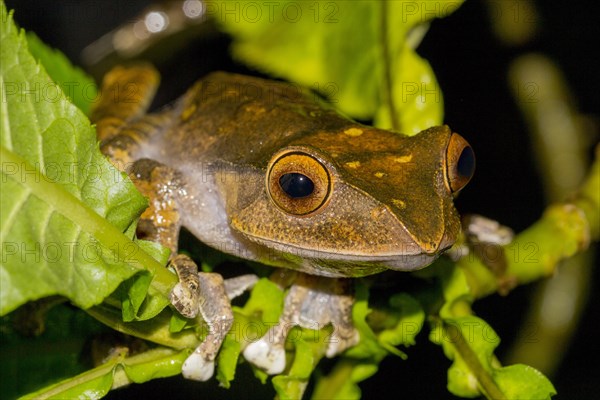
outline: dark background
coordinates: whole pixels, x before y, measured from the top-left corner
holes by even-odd
[[[526,47],[510,47],[500,44],[491,32],[489,19],[483,2],[469,1],[451,16],[434,22],[418,51],[432,64],[444,92],[446,122],[468,139],[475,149],[478,164],[475,178],[456,202],[461,213],[478,213],[500,221],[519,232],[538,219],[545,205],[542,189],[531,153],[530,140],[521,116],[506,85],[507,66],[515,57],[529,51],[541,52],[555,60],[561,68],[576,98],[580,111],[597,119],[599,110],[600,68],[596,47],[600,35],[598,5],[568,4],[556,1],[536,3],[542,19],[540,35]],[[35,32],[48,44],[61,50],[74,62],[79,63],[82,49],[108,31],[136,16],[149,3],[145,1],[74,1],[6,1],[8,9],[16,9],[15,19],[22,27]],[[439,348],[429,343],[426,335],[420,335],[417,346],[408,349],[409,361],[388,357],[382,364],[378,374],[361,384],[365,398],[387,398],[397,392],[407,399],[429,399],[452,398],[446,389],[446,371],[450,363]],[[555,351],[566,351],[566,357],[552,380],[559,392],[558,399],[593,399],[600,391],[598,352],[600,296],[593,289],[599,287],[597,273],[592,284],[590,301],[570,347]],[[206,35],[183,49],[159,61],[163,82],[156,104],[161,104],[177,97],[195,80],[212,70],[249,71],[232,61],[228,55],[229,38],[221,35]],[[215,381],[203,384],[176,378],[159,380],[111,393],[108,398],[128,398],[152,394],[180,398],[204,398],[208,389],[210,398],[272,398],[270,385],[262,386],[250,375],[248,366],[243,365],[230,390],[219,389]],[[507,297],[491,296],[476,303],[475,311],[496,329],[503,341],[498,351],[500,359],[514,339],[529,303],[533,285],[517,288]]]

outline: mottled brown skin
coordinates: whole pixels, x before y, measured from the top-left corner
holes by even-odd
[[[464,186],[468,178],[455,175],[455,163],[448,149],[457,145],[459,154],[464,140],[444,126],[432,128],[411,137],[358,124],[323,106],[321,101],[292,85],[226,73],[214,73],[197,82],[180,100],[156,113],[143,116],[158,83],[158,76],[151,67],[137,66],[112,70],[104,81],[103,94],[112,93],[116,87],[132,84],[140,86],[134,97],[130,99],[103,97],[93,117],[97,123],[102,150],[120,169],[129,173],[138,187],[150,200],[150,208],[141,216],[139,234],[172,248],[172,264],[178,272],[181,283],[172,291],[171,300],[180,312],[192,317],[199,311],[209,323],[231,313],[220,278],[209,274],[197,274],[194,263],[186,256],[176,255],[178,232],[183,225],[208,245],[240,257],[313,275],[329,277],[354,277],[372,274],[386,269],[413,270],[427,265],[455,241],[461,225],[453,205],[454,186]],[[288,297],[282,320],[307,322],[308,314],[293,315],[298,305],[322,292],[339,308],[327,310],[317,322],[338,324],[341,341],[329,355],[342,351],[357,340],[349,318],[348,293],[339,292],[346,284],[329,283],[300,274]],[[301,173],[313,179],[315,188],[310,196],[301,198],[289,197],[279,185],[279,170]],[[198,359],[189,362],[199,368],[212,361],[225,334],[216,333],[210,350],[197,348]],[[269,357],[245,353],[246,357],[272,373],[277,373],[268,360],[279,357],[282,348],[268,348]],[[184,365],[184,375],[203,381],[213,373],[209,369],[197,374]],[[216,303],[203,306],[198,296],[205,299],[220,297]]]

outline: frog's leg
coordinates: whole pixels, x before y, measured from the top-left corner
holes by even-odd
[[[311,329],[320,329],[331,323],[335,331],[328,339],[327,357],[333,357],[359,342],[359,335],[352,323],[351,313],[353,301],[353,297],[351,293],[351,282],[347,279],[337,279],[318,277],[299,273],[297,279],[291,287],[285,299],[284,309],[277,325],[272,327],[261,339],[248,345],[244,351],[244,357],[255,365],[263,369],[269,374],[279,374],[285,369],[285,342],[288,332],[296,325]]]
[[[204,340],[186,360],[182,367],[182,373],[185,378],[201,381],[205,381],[213,376],[215,359],[221,346],[233,323],[233,314],[230,303],[230,299],[234,298],[255,284],[258,278],[254,275],[245,275],[225,280],[218,273],[198,273],[196,264],[187,256],[179,254],[171,260],[171,264],[175,269],[179,277],[180,282],[174,287],[170,295],[171,302],[180,313],[189,318],[194,318],[199,310],[208,327],[208,333]]]
[[[100,99],[92,111],[91,120],[96,123],[98,140],[105,141],[114,137],[121,133],[122,128],[143,116],[146,112],[153,98],[159,83],[159,75],[155,68],[148,64],[138,64],[131,66],[118,66],[112,69],[104,76]]]
[[[99,102],[95,104],[90,118],[96,125],[98,138],[101,143],[101,150],[120,171],[127,171],[138,158],[139,151],[143,144],[150,142],[152,137],[169,128],[174,120],[171,110],[146,115],[159,83],[159,75],[155,68],[149,64],[142,63],[129,66],[116,66],[104,76]]]
[[[232,279],[227,283],[219,274],[198,272],[198,267],[189,256],[177,253],[177,240],[181,225],[177,203],[177,198],[182,187],[178,173],[172,169],[152,160],[140,159],[133,164],[130,174],[143,194],[149,197],[149,206],[141,216],[138,226],[138,235],[146,239],[159,242],[172,250],[170,265],[177,273],[179,280],[170,293],[169,298],[175,309],[187,318],[195,318],[199,312],[209,328],[208,335],[183,364],[182,371],[185,378],[204,381],[213,376],[215,358],[233,322],[233,314],[229,299],[240,294],[256,282],[256,276],[246,275]]]
[[[214,359],[234,319],[229,300],[253,285],[257,278],[250,275],[235,278],[225,283],[219,274],[198,273],[197,265],[187,256],[177,254],[177,243],[181,225],[178,203],[183,185],[179,174],[176,170],[150,159],[137,159],[136,154],[144,142],[168,127],[172,121],[167,112],[143,116],[158,85],[158,73],[151,67],[144,64],[128,68],[118,67],[108,73],[104,80],[101,99],[92,113],[92,119],[96,122],[102,151],[122,171],[127,172],[140,192],[149,199],[149,206],[141,216],[138,225],[138,237],[157,242],[171,249],[170,266],[174,268],[180,280],[170,292],[170,299],[175,308],[184,316],[194,319],[199,311],[211,330],[204,341],[185,362],[182,371],[185,377],[198,380],[207,380],[212,376],[214,369]]]
[[[463,216],[462,221],[462,225],[465,236],[466,248],[459,248],[454,253],[450,252],[450,256],[458,259],[456,252],[460,255],[472,251],[479,259],[495,276],[498,282],[498,292],[502,295],[507,295],[517,284],[514,278],[507,275],[508,263],[505,251],[505,246],[513,240],[514,232],[508,227],[502,225],[496,221],[490,219],[479,215],[471,214]]]

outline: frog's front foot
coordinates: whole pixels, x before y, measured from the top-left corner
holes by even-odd
[[[284,371],[286,364],[285,342],[288,333],[294,325],[298,324],[298,309],[290,305],[301,298],[298,288],[292,286],[285,302],[283,313],[277,325],[273,326],[267,333],[257,341],[251,343],[245,348],[243,353],[245,358],[250,362],[270,375],[280,374]]]
[[[187,255],[177,255],[171,261],[171,265],[177,273],[179,280],[171,292],[170,299],[174,307],[183,315],[189,318],[194,318],[199,312],[208,328],[208,332],[204,340],[186,360],[182,367],[182,373],[185,378],[201,381],[206,381],[212,377],[215,369],[215,360],[221,346],[233,323],[233,312],[231,307],[230,300],[254,285],[258,278],[253,275],[246,275],[224,281],[221,275],[216,273],[198,273],[196,264]]]
[[[199,381],[206,381],[212,377],[214,373],[214,369],[215,365],[214,360],[207,359],[207,358],[200,346],[185,360],[185,361],[182,367],[182,375],[187,379]]]
[[[344,329],[344,333],[342,334],[339,332],[340,328],[334,325],[335,332],[330,336],[329,344],[326,351],[326,355],[328,358],[332,358],[349,348],[356,345],[360,341],[360,336],[357,330],[352,326]]]
[[[179,282],[174,286],[169,295],[169,299],[172,304],[180,314],[187,318],[194,318],[198,314],[200,297],[198,291],[200,285],[198,272],[196,264],[188,256],[180,254],[175,256],[169,264],[175,269],[179,278]]]
[[[247,360],[270,375],[282,373],[285,369],[285,342],[288,332],[295,326],[318,330],[329,324],[333,325],[334,331],[328,338],[326,356],[331,358],[339,354],[348,348],[358,343],[359,335],[352,323],[351,312],[354,299],[350,293],[350,282],[346,279],[336,279],[317,277],[298,273],[298,277],[285,298],[284,309],[277,325],[273,326],[263,337],[247,346],[243,353]]]
[[[286,363],[286,358],[285,349],[283,343],[271,343],[267,335],[265,335],[259,340],[248,345],[243,352],[245,359],[270,375],[280,374],[284,371]]]

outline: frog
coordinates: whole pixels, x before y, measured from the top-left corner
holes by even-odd
[[[465,139],[445,125],[431,127],[411,136],[362,124],[345,117],[315,93],[286,82],[217,71],[203,77],[173,103],[148,113],[161,77],[152,65],[142,63],[115,67],[104,76],[100,98],[92,112],[102,153],[121,171],[128,174],[140,192],[148,198],[149,206],[138,219],[137,236],[158,242],[171,250],[169,265],[179,277],[169,296],[173,308],[187,318],[201,318],[210,327],[208,334],[182,365],[183,376],[204,382],[213,376],[216,356],[234,320],[230,300],[254,286],[258,278],[252,274],[225,279],[216,272],[201,272],[192,258],[178,251],[179,232],[183,227],[207,246],[242,259],[275,267],[271,280],[287,291],[279,320],[264,336],[247,344],[243,351],[244,358],[268,374],[280,374],[286,367],[284,342],[291,328],[296,325],[312,329],[333,326],[325,354],[332,358],[353,346],[361,339],[352,322],[353,280],[385,271],[413,271],[429,265],[457,240],[461,227],[454,199],[473,176],[475,164],[474,150]]]

